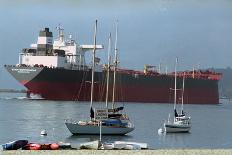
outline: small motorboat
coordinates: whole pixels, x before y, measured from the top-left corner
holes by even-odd
[[[140,149],[138,150],[143,149],[148,149],[148,144],[146,143],[133,142],[121,141],[115,141],[114,144],[115,149],[122,149],[135,150]]]
[[[57,144],[59,145],[59,149],[72,149],[71,143],[58,142],[60,143]]]
[[[52,150],[58,150],[59,148],[59,144],[55,143],[54,143],[50,144],[51,151]]]
[[[80,149],[90,149],[95,150],[99,149],[100,145],[101,147],[101,142],[98,140],[93,141],[87,142],[80,144]]]
[[[116,142],[108,143],[103,143],[101,147],[100,148],[100,149],[107,150],[114,150],[112,149],[121,150],[136,150],[147,149],[148,147],[147,143],[130,142],[125,141],[114,141]]]
[[[128,144],[122,149],[129,150],[141,150],[141,149],[140,145],[134,144]]]
[[[146,143],[137,142],[133,142],[121,141],[124,142],[128,145],[137,145],[142,149],[148,149],[148,144]],[[117,142],[117,141],[116,140],[116,142]]]
[[[55,143],[50,143],[48,144],[41,144],[41,150],[55,150],[59,149],[59,144]]]
[[[33,143],[29,143],[22,148],[24,150],[41,150],[41,144]]]
[[[114,143],[103,143],[101,147],[99,148],[102,150],[113,150],[114,148]]]
[[[26,145],[28,144],[28,140],[17,140],[15,141],[10,142],[3,144],[2,145],[2,149],[5,150],[16,150],[22,148]]]
[[[59,149],[59,144],[55,143],[44,144],[34,143],[29,143],[22,148],[22,149],[27,150],[55,150]]]
[[[113,142],[114,149],[120,149],[118,150],[123,149],[126,147],[126,143],[121,141],[117,141]]]

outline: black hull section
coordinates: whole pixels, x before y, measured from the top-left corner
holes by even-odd
[[[91,72],[92,71],[71,70],[60,68],[34,67],[26,67],[6,66],[6,68],[10,74],[30,91],[30,92],[40,94],[43,98],[53,100],[67,100],[90,101]],[[122,102],[138,102],[161,103],[169,103],[173,102],[173,97],[174,91],[170,88],[174,88],[174,76],[168,75],[147,75],[140,73],[118,71],[116,81],[116,101]],[[188,77],[185,81],[185,90],[184,101],[187,105],[189,103],[198,104],[219,104],[218,85],[218,80],[196,78]],[[95,78],[94,101],[105,101],[106,81],[106,72],[95,72]],[[110,74],[110,93],[109,91],[110,101],[112,95],[113,71]],[[177,77],[177,88],[182,89],[182,77]],[[181,91],[177,91],[178,99],[181,95]]]

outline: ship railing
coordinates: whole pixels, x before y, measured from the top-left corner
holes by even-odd
[[[191,71],[181,71],[183,72],[178,72],[177,75],[177,77],[194,78],[192,79],[203,79],[216,80],[220,80],[222,75],[223,74],[209,71],[193,71],[195,72]],[[167,74],[170,76],[175,76],[175,73],[169,73],[171,74]]]
[[[89,66],[85,65],[80,65],[75,63],[71,63],[69,67],[67,68],[74,70],[89,70],[90,69]]]
[[[134,74],[141,75],[145,75],[144,72],[140,71],[130,70],[125,69],[117,68],[117,72],[129,74]],[[150,73],[152,74],[147,74],[150,75],[156,75],[154,74]]]
[[[34,53],[21,53],[18,55],[23,56],[36,56],[36,54]]]
[[[44,68],[55,69],[63,69],[66,67],[62,67],[50,66],[45,66],[42,64],[26,65],[28,64],[17,64],[15,65],[4,65],[4,67],[8,67],[6,66],[11,67],[29,67],[27,68],[32,67]],[[88,66],[83,66],[79,67],[71,67],[67,69],[78,70],[86,70],[86,71],[90,69]]]

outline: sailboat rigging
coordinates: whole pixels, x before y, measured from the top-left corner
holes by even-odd
[[[101,131],[101,134],[118,135],[123,135],[128,133],[134,130],[134,126],[130,121],[128,116],[127,115],[118,113],[119,111],[123,110],[123,107],[115,108],[114,107],[114,99],[115,91],[113,91],[113,96],[112,109],[108,109],[109,82],[110,60],[110,55],[109,57],[111,42],[111,35],[109,35],[109,42],[108,59],[107,74],[106,72],[107,79],[107,83],[106,104],[106,108],[104,109],[93,109],[94,86],[95,61],[96,39],[97,25],[97,20],[95,24],[94,41],[94,45],[92,59],[93,64],[92,65],[92,74],[91,93],[90,114],[90,121],[71,121],[67,120],[65,123],[67,127],[72,134],[99,134]],[[116,66],[114,66],[114,80],[115,82],[116,72]],[[115,65],[117,61],[117,52],[115,52]],[[117,32],[117,27],[116,29],[116,34]],[[112,87],[115,87],[115,83],[114,86]]]
[[[92,57],[92,74],[91,89],[91,102],[90,107],[92,112],[93,101],[94,93],[94,80],[95,66],[95,62],[96,48],[96,40],[97,26],[97,19],[95,24],[94,39],[94,45]],[[92,120],[92,117],[91,118]]]
[[[113,85],[113,89],[112,104],[112,109],[114,109],[115,101],[115,90],[116,76],[116,72],[118,64],[118,53],[117,44],[118,30],[118,22],[116,22],[116,34],[115,41],[115,45],[114,52],[115,50],[115,54],[114,58],[115,56],[114,67],[114,76],[113,80],[114,78]]]
[[[108,45],[109,43],[108,50],[108,57],[107,72],[107,77],[106,92],[106,102],[105,100],[106,104],[106,108],[108,108],[108,104],[109,94],[109,83],[110,69],[110,59],[111,45],[111,32],[109,35],[109,41]]]
[[[177,67],[177,63],[178,61],[176,57],[175,70],[175,81],[174,98],[174,112],[173,123],[169,118],[167,122],[166,120],[163,125],[163,128],[159,129],[158,132],[174,133],[179,132],[189,132],[191,128],[191,117],[185,115],[183,108],[184,96],[184,91],[185,75],[183,77],[182,91],[182,95],[181,114],[178,114],[177,109],[176,111],[176,107],[177,101],[176,103],[177,97],[177,73],[176,69]]]
[[[183,81],[182,88],[182,92],[181,105],[181,114],[179,115],[184,116],[185,116],[183,108],[184,104],[183,106],[184,100],[184,93],[185,89],[184,91],[185,87],[185,73],[184,71]]]

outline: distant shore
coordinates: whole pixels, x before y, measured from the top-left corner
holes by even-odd
[[[26,93],[27,91],[23,89],[23,90],[9,89],[0,89],[0,94],[1,92],[4,93],[4,92],[11,93]]]
[[[30,151],[24,150],[8,151],[4,151],[0,152],[1,155],[27,155],[36,154],[45,155],[49,154],[54,155],[99,155],[105,154],[103,155],[170,155],[168,154],[175,155],[231,155],[232,153],[232,149],[163,149],[159,150],[50,150]]]

